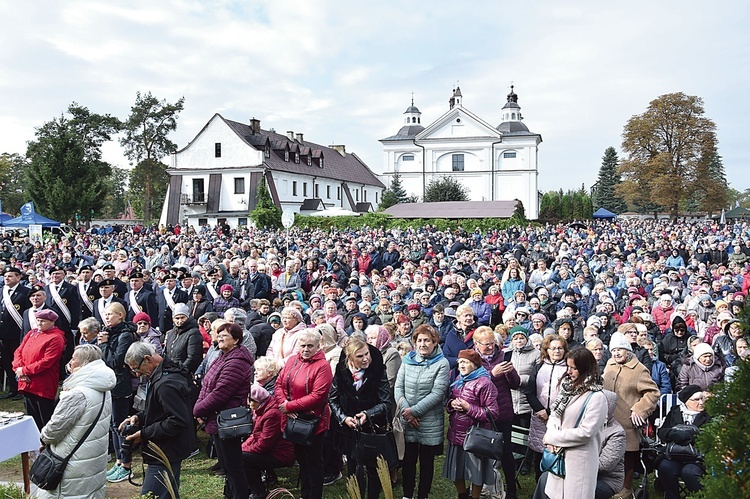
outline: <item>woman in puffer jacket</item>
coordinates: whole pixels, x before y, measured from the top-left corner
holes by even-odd
[[[39,489],[36,498],[104,498],[106,481],[105,472],[108,460],[109,424],[112,408],[111,396],[109,392],[115,385],[116,379],[114,371],[105,365],[102,359],[101,349],[94,345],[80,345],[75,348],[72,359],[67,367],[71,374],[64,382],[59,401],[50,420],[42,429],[40,438],[43,444],[49,446],[52,451],[59,456],[65,457],[69,454],[96,420],[96,425],[81,446],[71,458],[66,468],[61,482],[56,489],[49,491]]]
[[[680,390],[690,385],[698,385],[703,391],[708,391],[714,384],[723,380],[724,366],[722,359],[717,358],[712,349],[707,343],[700,343],[694,347],[692,358],[688,360],[687,364],[683,366],[678,377],[676,389]]]
[[[615,410],[617,403],[617,394],[608,390],[601,391],[606,397],[608,405],[607,420],[601,434],[601,448],[599,456],[599,470],[598,474],[595,499],[608,499],[622,489],[624,477],[624,458],[626,446],[626,439],[625,430],[614,417]]]
[[[451,386],[450,394],[446,407],[449,414],[448,447],[447,455],[444,463],[443,476],[454,482],[460,499],[479,498],[483,485],[494,485],[493,460],[464,451],[463,444],[468,431],[475,423],[485,428],[491,428],[491,418],[497,419],[500,413],[497,391],[479,353],[475,350],[461,350],[458,355],[457,367],[460,374]],[[467,481],[471,483],[470,494],[467,488]]]
[[[420,478],[417,499],[425,499],[429,498],[433,477],[435,456],[441,454],[444,435],[444,416],[443,403],[450,380],[450,366],[439,346],[439,333],[431,326],[423,324],[415,329],[411,339],[416,348],[403,357],[403,362],[397,376],[395,388],[395,399],[405,423],[405,437],[406,445],[402,468],[403,472],[403,497],[408,498],[414,497],[417,461],[420,462]]]

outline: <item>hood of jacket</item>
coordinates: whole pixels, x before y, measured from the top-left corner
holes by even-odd
[[[86,387],[101,392],[106,392],[112,390],[116,383],[116,376],[113,370],[106,365],[103,360],[99,359],[87,364],[78,369],[65,380],[63,384],[63,389],[68,390],[77,387]]]

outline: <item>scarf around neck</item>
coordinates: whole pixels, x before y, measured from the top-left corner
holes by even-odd
[[[479,367],[465,376],[459,375],[455,381],[451,384],[451,388],[462,388],[465,383],[483,377],[490,379],[490,376],[487,370],[483,367]]]
[[[587,391],[597,392],[602,390],[602,379],[598,376],[588,376],[581,385],[574,387],[573,382],[566,373],[561,379],[561,384],[559,393],[557,398],[550,409],[552,414],[556,415],[561,421],[562,415],[570,401],[575,397]]]

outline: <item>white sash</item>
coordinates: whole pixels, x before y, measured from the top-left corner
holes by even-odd
[[[85,288],[86,283],[79,281],[78,286],[79,294],[83,302],[92,314],[93,312],[93,302],[91,301]]]
[[[22,316],[16,308],[11,299],[10,294],[10,288],[7,286],[3,286],[3,302],[6,309],[16,323],[19,329],[22,329],[23,321]]]
[[[103,322],[104,312],[106,308],[106,302],[105,298],[102,298],[98,300],[98,306],[99,316]]]
[[[166,302],[168,306],[173,311],[176,304],[176,303],[173,298],[173,295],[169,292],[168,288],[165,287],[163,290],[163,294]]]
[[[135,296],[136,291],[130,291],[128,294],[128,301],[129,299],[131,309],[137,314],[141,311],[140,307],[137,302]]]
[[[218,298],[219,298],[219,294],[216,290],[213,283],[209,281],[209,282],[206,283],[206,286],[209,292],[212,296],[214,300]]]
[[[60,295],[56,285],[50,283],[49,288],[53,299],[58,306],[68,322],[68,324],[71,324],[71,316],[70,311]]]
[[[32,330],[38,329],[38,324],[37,320],[35,316],[36,311],[42,310],[41,308],[36,310],[31,309],[29,309],[29,313],[28,318],[29,318],[30,330],[34,331]]]

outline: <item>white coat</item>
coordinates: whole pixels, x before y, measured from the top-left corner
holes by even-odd
[[[57,489],[50,491],[39,490],[38,498],[64,498],[69,499],[104,498],[106,481],[105,475],[108,458],[108,442],[111,413],[111,397],[109,391],[115,386],[116,380],[115,373],[101,360],[96,360],[82,367],[65,380],[58,404],[51,419],[41,431],[41,440],[50,446],[54,453],[63,458],[68,455],[94,422],[104,401],[104,406],[96,424],[91,433],[71,458],[66,468],[61,482]]]

